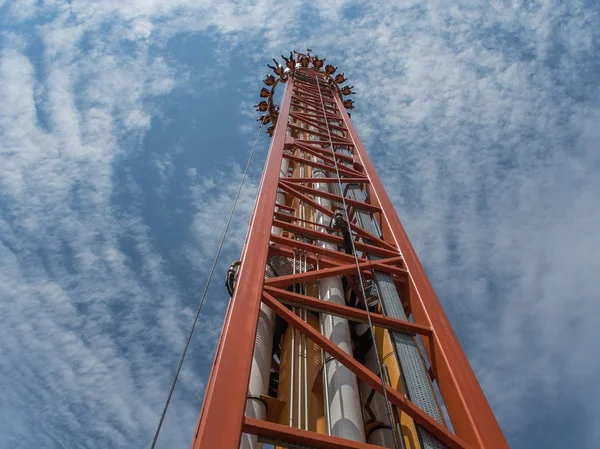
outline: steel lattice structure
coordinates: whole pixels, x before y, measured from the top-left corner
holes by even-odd
[[[341,95],[351,94],[351,87],[339,87],[346,79],[316,56],[295,53],[273,68],[276,76],[267,76],[261,96],[267,99],[256,107],[266,113],[260,121],[273,124],[268,131],[272,140],[236,278],[234,292],[225,318],[193,443],[192,449],[219,449],[258,448],[265,441],[280,447],[343,448],[367,449],[377,447],[475,449],[503,449],[509,447],[451,326],[346,110],[354,106]],[[273,88],[286,84],[280,108],[272,105]],[[442,406],[446,409],[452,427],[445,422]]]

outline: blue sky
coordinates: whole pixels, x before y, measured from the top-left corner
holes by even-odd
[[[268,61],[292,49],[310,48],[346,73],[357,92],[353,118],[438,293],[513,449],[600,446],[597,342],[600,337],[600,305],[597,282],[600,265],[600,30],[599,5],[594,1],[542,1],[364,2],[336,0],[318,8],[308,2],[157,0],[118,1],[0,0],[0,448],[148,448],[213,254],[256,129],[254,109]],[[268,142],[263,135],[222,261],[158,444],[160,448],[189,447],[227,297],[221,278],[227,264],[239,254]]]

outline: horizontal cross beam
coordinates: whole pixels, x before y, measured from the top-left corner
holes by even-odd
[[[354,374],[379,393],[383,394],[383,387],[380,378],[324,336],[301,319],[267,292],[263,292],[263,302],[282,318],[293,328],[299,331],[333,357]],[[386,392],[390,402],[408,415],[418,424],[450,449],[472,449],[469,445],[431,417],[410,401],[403,394],[385,384]]]
[[[311,280],[346,274],[357,273],[357,268],[355,263],[353,264],[346,264],[334,267],[324,269],[314,270],[303,273],[289,275],[266,279],[264,284],[274,287],[286,287],[291,284],[302,282],[307,282]],[[399,263],[402,262],[402,257],[398,256],[391,258],[365,262],[358,265],[360,270],[368,270],[377,267],[378,271],[382,271],[379,263],[383,261],[385,267],[393,273],[406,277],[407,271],[389,264]]]
[[[319,136],[325,139],[329,138],[328,134],[325,132],[318,131],[312,130],[308,128],[304,128],[300,126],[290,123],[289,122],[288,127],[293,129],[299,132],[303,132],[307,134]]]
[[[352,225],[352,229],[356,237],[359,237],[364,239],[371,244],[375,244],[378,246],[398,253],[397,249],[392,245],[385,241],[363,230],[360,227]],[[337,230],[329,226],[327,226],[305,219],[301,219],[291,215],[278,212],[274,212],[274,217],[280,220],[290,223],[300,222],[301,223],[305,223],[315,227],[319,227],[331,232],[337,232]]]
[[[336,202],[340,203],[344,200],[347,205],[350,206],[367,211],[374,212],[379,212],[382,210],[377,206],[373,205],[359,201],[341,197],[339,195],[311,188],[300,184],[294,186],[295,189],[303,192],[311,194],[315,196],[326,198]],[[287,182],[282,178],[280,178],[280,182]]]
[[[320,241],[330,242],[341,246],[344,245],[344,239],[336,235],[318,231],[312,228],[300,226],[284,221],[273,219],[273,226],[276,226],[299,235],[304,235]],[[360,242],[354,242],[354,246],[356,250],[384,257],[394,257],[398,255],[398,251],[392,251],[384,248]]]
[[[271,241],[294,248],[305,250],[312,253],[326,255],[335,260],[340,260],[341,263],[354,263],[354,256],[341,252],[332,250],[298,240],[293,239],[281,236],[275,234],[271,234]],[[367,259],[358,257],[359,262],[366,262]]]
[[[308,252],[306,254],[306,261],[315,266],[318,264],[320,268],[327,268],[336,267],[348,263],[346,260],[340,260],[331,254],[323,254]],[[287,244],[283,245],[279,243],[273,243],[269,249],[269,257],[276,256],[276,255],[292,259],[294,258],[294,249]]]
[[[319,162],[330,165],[335,168],[336,162],[339,168],[340,164],[345,171],[349,173],[353,173],[357,177],[361,177],[362,173],[355,170],[339,161],[334,161],[335,160],[331,157],[333,153],[329,150],[323,150],[325,149],[295,143],[295,147],[300,150],[310,154],[314,157],[319,158]]]
[[[291,444],[303,447],[318,449],[381,449],[381,447],[366,443],[359,442],[309,431],[248,417],[244,417],[242,432],[258,436],[259,440],[264,439],[268,442],[278,446],[280,445],[284,447]]]
[[[329,121],[327,122],[320,120],[321,116],[310,114],[291,112],[290,116],[297,120],[301,121],[306,123],[320,128],[326,131],[327,124],[329,128],[338,130],[342,132],[346,132],[347,130],[341,126],[333,124]]]
[[[283,178],[279,178],[287,182],[294,183],[338,183],[338,178],[318,178],[300,177],[296,178],[292,177],[287,177]],[[342,177],[340,179],[343,184],[354,184],[367,183],[369,182],[368,178],[360,177],[350,178],[346,178]]]
[[[269,286],[265,286],[263,291],[285,304],[296,306],[304,309],[336,316],[360,323],[368,323],[368,316],[366,312],[360,309],[346,306],[327,301],[321,300],[308,296]],[[430,337],[433,334],[431,328],[406,321],[390,318],[377,313],[370,313],[371,321],[374,325],[394,332],[414,335],[418,334]]]
[[[315,168],[319,168],[327,172],[335,172],[336,170],[335,166],[331,166],[317,162],[295,156],[288,154],[284,154],[284,157],[290,160],[298,163],[307,165]],[[343,167],[338,167],[338,171],[341,175],[345,175],[349,177],[356,177],[358,173],[353,170],[347,170]]]
[[[316,151],[328,157],[331,157],[331,149],[327,149],[317,145],[310,145],[305,143],[299,139],[296,139],[294,143],[294,147],[305,149],[307,148],[313,151]],[[337,152],[335,151],[336,159],[352,164],[356,163],[353,158],[353,157]],[[358,176],[362,176],[362,173],[358,173]],[[348,168],[347,166],[344,167]]]

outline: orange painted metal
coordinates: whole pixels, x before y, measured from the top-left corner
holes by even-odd
[[[376,447],[244,417],[244,412],[259,310],[261,300],[294,328],[303,333],[380,394],[384,390],[378,377],[289,310],[286,305],[338,316],[357,322],[367,322],[365,310],[323,301],[283,289],[291,285],[337,275],[345,276],[358,295],[352,276],[359,269],[365,279],[371,278],[374,270],[391,273],[403,298],[403,305],[412,316],[412,321],[396,320],[377,313],[371,313],[371,321],[379,327],[420,336],[434,377],[439,387],[455,433],[429,416],[397,390],[385,387],[390,402],[414,419],[415,423],[433,435],[449,449],[508,449],[508,445],[393,207],[334,87],[324,84],[324,74],[309,69],[297,71],[288,81],[242,256],[242,262],[234,296],[230,302],[207,388],[192,449],[238,449],[242,432],[252,433],[271,440],[324,449],[337,448],[369,449]],[[320,205],[314,198],[318,196],[341,202],[341,196],[313,189],[314,178],[296,178],[298,164],[333,172],[336,160],[342,183],[360,184],[368,194],[365,202],[344,198],[348,207],[348,223],[356,238],[355,248],[384,258],[373,262],[358,256],[358,269],[352,255],[322,247],[310,239],[342,244],[343,240],[339,235],[316,232],[315,223],[297,216],[297,207],[317,210],[330,217],[334,211]],[[321,269],[264,280],[264,268],[268,257],[278,255],[292,259],[301,250],[307,262]],[[373,212],[381,228],[382,237],[370,235],[352,222],[354,207]],[[286,193],[289,205],[274,205],[278,188]],[[290,161],[290,171],[281,179],[279,172],[283,156]],[[350,154],[332,154],[328,139],[335,145],[346,147]],[[320,162],[300,157],[302,153],[316,156]],[[272,225],[282,229],[282,235],[271,234]],[[342,131],[345,135],[329,134],[327,128]],[[324,178],[317,182],[337,182],[336,178]],[[315,81],[320,78],[322,92],[317,91]],[[323,115],[322,94],[327,112]],[[293,117],[296,123],[288,124],[288,117]],[[318,140],[306,139],[307,133]],[[333,233],[333,228],[320,226]],[[297,125],[302,121],[306,128]]]
[[[381,449],[381,447],[365,443],[358,442],[311,432],[291,427],[251,418],[245,418],[244,422],[243,431],[247,433],[257,435],[267,439],[275,443],[285,443],[317,449]]]
[[[340,203],[342,202],[342,197],[338,195],[326,192],[311,188],[301,184],[298,184],[293,187],[299,191],[310,194],[316,197],[328,198],[333,201]],[[344,199],[347,205],[368,211],[373,212],[381,212],[380,208],[371,204],[363,203],[363,202],[350,199]],[[280,182],[283,183],[287,181],[281,180]],[[332,169],[330,167],[330,172]],[[343,183],[343,177],[342,180]]]
[[[320,300],[304,295],[277,288],[265,286],[264,292],[269,294],[283,303],[289,305],[294,305],[309,310],[321,312],[344,318],[354,322],[367,323],[368,319],[367,313],[363,310],[334,303]],[[376,313],[371,313],[371,319],[374,325],[393,331],[403,333],[418,334],[426,336],[431,336],[432,332],[430,328],[405,321],[395,319]]]
[[[340,245],[343,245],[344,241],[342,237],[335,235],[323,233],[310,228],[296,225],[276,219],[277,220],[273,220],[273,225],[283,229],[288,230],[297,234],[312,237],[316,239],[333,243]],[[387,249],[364,243],[359,242],[355,242],[355,247],[357,250],[366,252],[370,254],[377,255],[383,257],[394,257],[399,254],[395,251],[387,250]]]
[[[287,178],[284,182],[291,183],[313,183],[315,182],[314,178]],[[368,182],[367,178],[361,177],[363,178],[344,178],[344,182],[347,183],[359,184],[360,183]],[[320,178],[318,183],[338,183],[337,178]]]
[[[307,336],[312,341],[323,348],[325,352],[333,357],[376,391],[383,394],[383,389],[380,378],[361,364],[306,323],[269,294],[264,292],[263,300],[271,309],[291,326]],[[393,388],[386,386],[386,392],[391,403],[410,416],[417,423],[450,449],[468,449],[472,447],[463,441],[416,406],[403,395]]]
[[[288,286],[294,283],[305,282],[316,279],[344,274],[357,273],[357,266],[353,263],[325,269],[315,270],[297,274],[281,276],[272,278],[265,281],[264,285],[279,288]],[[406,277],[406,270],[387,264],[401,263],[402,258],[398,256],[387,259],[382,259],[375,261],[370,261],[357,265],[362,270],[372,269],[375,267],[382,271],[388,272]]]
[[[315,168],[319,168],[326,171],[334,171],[335,169],[333,166],[320,163],[298,157],[292,155],[286,154],[285,157],[290,160],[296,162],[310,166]],[[362,176],[362,174],[357,172],[353,170],[347,170],[342,167],[339,168],[340,175],[344,175],[349,177],[353,177]]]
[[[290,104],[293,80],[290,80],[285,92],[280,112],[279,122],[273,137],[261,183],[260,192],[247,236],[235,293],[229,304],[228,320],[224,324],[221,337],[206,392],[198,427],[192,445],[192,449],[237,449],[240,443],[255,337],[262,294],[262,284],[268,254],[272,214],[275,203],[280,168],[286,131],[285,125]]]
[[[274,234],[270,236],[272,241],[278,243],[285,244],[291,247],[295,247],[316,254],[321,254],[328,255],[332,258],[344,261],[344,263],[352,263],[355,258],[351,255],[328,249],[323,247],[319,247],[310,243],[302,242],[302,241],[280,236]],[[359,262],[367,262],[367,259],[359,257]]]
[[[317,157],[321,159],[322,163],[330,166],[333,171],[335,164],[332,154],[326,155],[327,151],[317,147],[307,145],[303,145],[295,142],[294,145],[297,149]],[[344,169],[349,173],[354,173],[354,175],[358,177],[362,176],[362,173],[344,166]],[[335,158],[339,161],[338,162],[346,160],[338,157]]]
[[[303,122],[312,124],[322,129],[328,129],[325,127],[323,127],[324,123],[323,121],[315,119],[315,117],[308,114],[302,113],[298,113],[290,112],[290,116],[298,120]],[[329,128],[334,130],[347,131],[343,126],[335,125],[330,123]],[[337,157],[342,159],[346,158],[351,161],[350,157],[343,155],[336,155]]]
[[[319,262],[321,268],[326,268],[337,267],[349,262],[346,260],[341,260],[332,256],[333,251],[329,253],[313,253],[307,252],[306,256],[307,258],[307,262],[314,265]],[[269,256],[273,256],[277,255],[289,258],[293,258],[294,252],[294,247],[279,243],[274,243],[270,248]],[[287,239],[288,241],[292,241],[291,239]],[[339,253],[342,254],[346,253]]]
[[[338,231],[334,228],[314,222],[278,212],[274,212],[274,219],[275,219],[289,223],[303,223],[308,224],[314,227],[316,226],[329,232],[336,232]],[[352,227],[353,232],[359,237],[370,241],[377,244],[379,248],[386,248],[397,253],[397,249],[392,245],[384,241],[377,237],[372,235],[358,227]]]
[[[279,187],[286,192],[295,196],[315,209],[330,217],[333,216],[334,212],[326,207],[322,206],[316,201],[310,197],[298,190],[296,185],[290,183],[284,182],[280,179]],[[363,230],[355,224],[351,222],[349,222],[350,227],[352,231],[360,235],[364,235],[367,234],[367,239],[373,239],[374,237],[369,235]],[[393,249],[395,254],[396,250]],[[386,246],[390,245],[383,245]]]
[[[371,201],[381,208],[383,217],[382,225],[388,236],[399,248],[411,277],[411,309],[415,322],[432,327],[434,332],[433,343],[437,368],[437,381],[455,432],[475,448],[488,449],[508,449],[509,446],[482,390],[426,274],[385,190],[347,114],[340,98],[336,96],[335,100],[346,122],[358,159],[365,169],[365,173],[370,181]],[[426,342],[427,356],[431,358],[429,346]]]

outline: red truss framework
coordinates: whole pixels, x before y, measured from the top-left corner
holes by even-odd
[[[262,301],[291,326],[304,334],[380,394],[384,391],[380,378],[293,313],[287,305],[342,317],[355,322],[367,322],[366,311],[332,303],[286,290],[291,284],[343,274],[350,282],[359,269],[364,278],[371,278],[374,269],[391,274],[402,297],[404,309],[413,321],[396,320],[377,313],[371,314],[373,324],[386,329],[420,336],[430,367],[430,377],[437,383],[454,430],[450,430],[431,417],[394,388],[386,387],[389,401],[412,418],[414,422],[450,449],[504,449],[508,445],[465,355],[385,190],[350,120],[337,87],[322,71],[304,67],[288,77],[256,203],[243,251],[235,292],[226,314],[192,447],[196,449],[238,449],[243,432],[279,442],[317,448],[349,448],[364,449],[377,447],[244,416],[259,310]],[[344,240],[335,233],[324,233],[304,225],[312,223],[295,217],[293,207],[276,205],[276,193],[280,190],[331,217],[334,211],[321,205],[315,198],[322,195],[334,203],[342,203],[341,196],[311,188],[316,179],[295,177],[292,171],[280,178],[281,158],[334,173],[336,159],[342,184],[359,184],[366,195],[364,202],[345,197],[350,225],[358,254],[358,268],[353,255],[317,246],[316,239],[342,245]],[[320,268],[304,273],[265,279],[265,267],[269,257],[276,255],[291,257],[297,249],[306,251],[308,262]],[[381,228],[381,235],[371,235],[352,222],[355,209],[370,212]],[[344,147],[348,152],[334,154],[330,145],[330,138],[334,147]],[[279,236],[271,233],[273,225],[282,230]],[[324,178],[318,182],[337,182],[337,178]],[[377,256],[377,261],[364,258],[365,253]],[[293,137],[310,135],[310,139]],[[299,235],[307,238],[302,240],[294,239]],[[321,162],[313,162],[316,155]]]

